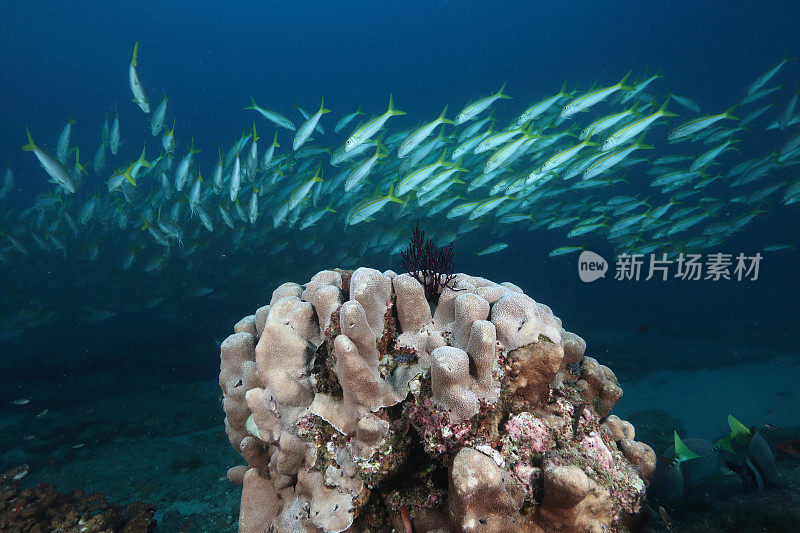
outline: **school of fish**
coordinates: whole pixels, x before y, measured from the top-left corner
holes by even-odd
[[[274,263],[290,256],[299,264],[348,267],[368,262],[367,258],[398,254],[408,243],[409,228],[418,218],[443,246],[471,232],[480,232],[485,249],[469,251],[482,255],[497,253],[509,247],[499,239],[512,230],[553,231],[564,242],[550,256],[578,252],[594,239],[607,239],[618,253],[695,253],[720,246],[759,216],[800,203],[800,135],[797,91],[791,92],[778,82],[788,74],[793,58],[785,57],[750,84],[739,102],[706,110],[689,98],[672,93],[664,75],[625,76],[614,85],[567,88],[551,94],[507,96],[504,88],[474,100],[452,115],[444,101],[440,116],[410,120],[389,95],[386,111],[330,111],[320,97],[319,107],[294,119],[259,104],[251,96],[252,123],[233,145],[221,150],[213,168],[199,168],[193,139],[179,139],[180,120],[169,121],[166,95],[153,110],[139,75],[138,41],[128,68],[131,93],[160,149],[149,158],[145,148],[125,159],[119,117],[106,118],[91,162],[73,141],[71,116],[52,147],[35,141],[54,132],[26,132],[25,149],[42,165],[42,176],[25,176],[26,181],[41,180],[42,192],[27,209],[14,204],[14,174],[7,168],[0,194],[0,265],[18,269],[62,259],[79,271],[98,259],[115,266],[104,274],[110,287],[104,304],[86,309],[87,321],[107,319],[121,300],[146,308],[156,307],[174,287],[156,274],[168,270],[185,273],[185,294],[194,298],[215,292],[201,272],[245,275],[248,257]],[[753,154],[747,147],[767,130],[775,130],[781,141],[770,153]],[[35,312],[26,309],[5,322],[0,338],[14,337]],[[130,295],[124,278],[150,275],[154,289],[147,295]],[[148,139],[126,139],[127,147],[145,146]],[[770,252],[795,245],[765,243]]]

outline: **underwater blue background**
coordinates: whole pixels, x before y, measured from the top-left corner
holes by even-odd
[[[119,112],[124,157],[134,160],[150,130],[131,98],[126,74],[133,41],[139,40],[139,73],[154,106],[166,94],[180,152],[194,139],[201,168],[211,170],[220,143],[230,146],[255,117],[244,109],[252,94],[260,104],[296,119],[295,103],[313,113],[323,97],[336,118],[361,106],[369,114],[383,112],[389,94],[406,114],[393,126],[411,129],[419,117],[435,117],[447,103],[452,113],[473,99],[494,92],[504,83],[514,105],[498,113],[507,120],[525,104],[556,93],[566,79],[568,86],[617,83],[631,69],[637,75],[661,71],[667,88],[698,101],[704,112],[720,113],[738,101],[749,84],[785,54],[800,55],[800,3],[793,1],[732,2],[679,0],[667,2],[578,1],[494,2],[460,1],[328,2],[69,2],[52,0],[4,3],[0,11],[0,163],[14,168],[16,187],[12,194],[23,210],[44,187],[44,175],[34,158],[21,151],[28,125],[39,144],[52,150],[67,118],[74,118],[73,142],[86,147],[88,159],[99,142],[104,117]],[[616,371],[621,380],[667,368],[691,369],[739,364],[782,355],[797,356],[800,349],[800,253],[765,254],[758,282],[613,281],[613,269],[605,279],[587,285],[578,280],[575,255],[549,258],[547,252],[566,243],[564,238],[541,230],[513,232],[502,238],[511,246],[501,254],[476,258],[473,252],[490,244],[477,231],[456,241],[455,270],[517,284],[535,299],[551,306],[567,328],[587,338],[590,354]],[[87,397],[203,380],[211,383],[207,427],[223,421],[213,386],[219,369],[218,346],[237,320],[267,302],[274,287],[287,280],[303,283],[316,271],[338,265],[315,263],[273,279],[231,276],[223,269],[199,274],[221,297],[211,300],[194,299],[177,290],[172,296],[175,312],[116,309],[117,316],[98,324],[81,321],[74,301],[88,302],[105,287],[90,282],[92,268],[113,270],[114,266],[59,263],[3,268],[2,291],[17,292],[19,280],[43,276],[60,280],[58,320],[42,329],[35,324],[14,342],[0,341],[0,410],[19,396],[56,395],[62,406],[86,404]],[[769,244],[800,242],[800,209],[777,203],[726,244],[724,252],[753,254]],[[747,144],[752,156],[776,149],[781,137],[773,131]],[[364,266],[400,270],[399,257],[364,257]],[[140,273],[118,279],[132,290],[148,291],[148,276]],[[602,238],[589,247],[613,262],[613,251]],[[800,82],[797,62],[786,79]],[[176,288],[182,284],[181,272],[170,271]],[[229,448],[220,463],[235,461]],[[72,283],[79,278],[85,280],[77,294]],[[724,412],[713,424],[724,430]],[[161,149],[153,139],[147,155]],[[744,343],[764,350],[735,349]],[[273,130],[265,126],[261,136],[270,138]],[[800,419],[780,422],[800,426]]]
[[[77,122],[73,129],[76,140],[98,140],[104,114],[119,108],[123,139],[131,134],[140,112],[131,102],[126,75],[132,41],[139,40],[144,67],[140,75],[154,102],[165,92],[170,100],[170,116],[181,118],[176,133],[180,146],[192,136],[204,150],[200,160],[211,166],[215,159],[217,142],[234,140],[253,117],[243,109],[252,93],[262,105],[276,107],[288,116],[296,102],[309,111],[316,109],[323,94],[333,110],[344,113],[361,105],[366,110],[385,110],[387,94],[394,93],[398,106],[413,116],[435,116],[448,101],[454,108],[507,82],[508,93],[520,100],[534,100],[557,91],[563,82],[612,84],[630,70],[637,73],[662,71],[674,92],[691,96],[705,109],[721,111],[734,103],[752,80],[798,44],[796,21],[800,15],[800,4],[788,0],[747,3],[674,1],[670,2],[579,1],[561,2],[429,2],[416,0],[376,4],[368,1],[295,3],[244,1],[228,4],[204,1],[148,2],[68,2],[52,0],[3,5],[0,68],[3,75],[0,113],[5,123],[0,139],[0,160],[18,161],[26,123],[35,132],[51,131],[52,144],[70,114]]]
[[[730,4],[726,2],[470,2],[389,2],[378,6],[371,2],[305,2],[300,5],[247,1],[230,5],[211,2],[155,2],[117,3],[48,1],[5,4],[0,37],[2,83],[0,161],[10,163],[16,174],[16,196],[24,207],[45,183],[36,160],[21,151],[26,124],[42,146],[52,148],[65,120],[73,117],[73,142],[94,151],[104,116],[119,111],[123,144],[120,152],[134,158],[147,131],[128,89],[126,72],[132,41],[140,40],[140,74],[154,104],[164,92],[169,98],[169,116],[177,121],[176,136],[180,148],[194,139],[201,168],[212,168],[219,143],[231,144],[253,120],[252,112],[243,109],[252,93],[259,103],[295,117],[294,104],[314,111],[321,97],[338,114],[361,108],[377,113],[385,109],[387,94],[393,93],[398,107],[409,113],[397,121],[410,128],[418,116],[435,116],[447,102],[453,110],[505,83],[515,108],[555,92],[562,85],[612,84],[628,72],[664,72],[669,89],[695,99],[706,112],[720,112],[736,102],[750,82],[787,52],[800,50],[796,22],[800,16],[800,4],[791,1]],[[574,256],[547,258],[545,252],[566,243],[543,231],[510,235],[512,261],[464,253],[456,256],[456,269],[514,281],[543,280],[543,301],[602,302],[619,294],[647,312],[669,296],[701,317],[733,309],[718,298],[740,298],[757,308],[773,307],[772,318],[783,327],[793,320],[798,270],[796,253],[767,256],[762,266],[762,280],[756,285],[704,282],[701,294],[689,282],[580,284],[574,272]],[[796,241],[800,218],[796,210],[778,206],[766,217],[759,218],[731,241],[726,251],[751,253],[769,243]],[[245,302],[226,302],[212,309],[230,317],[258,304],[269,289],[264,288]],[[765,153],[777,147],[777,133],[765,132],[756,142],[752,153]],[[594,248],[611,260],[602,238]],[[381,257],[377,268],[400,266]],[[224,284],[224,272],[214,272],[215,281]],[[309,274],[329,265],[309,265]],[[577,330],[585,318],[576,311]],[[152,140],[151,153],[161,148]],[[225,325],[205,319],[223,330]]]

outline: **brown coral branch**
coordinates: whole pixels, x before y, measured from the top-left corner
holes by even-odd
[[[424,232],[419,226],[418,220],[412,231],[412,238],[405,252],[401,252],[401,266],[412,276],[424,286],[426,299],[431,300],[436,299],[445,287],[456,290],[452,285],[455,276],[453,272],[454,244],[450,243],[447,247],[438,247],[431,238],[426,239]]]

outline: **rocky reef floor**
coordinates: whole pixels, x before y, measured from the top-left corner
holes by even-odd
[[[225,437],[217,376],[218,360],[213,346],[187,373],[178,361],[154,354],[131,363],[99,364],[95,361],[67,362],[68,354],[61,354],[48,361],[49,369],[34,374],[21,372],[20,367],[3,362],[0,415],[0,471],[25,463],[30,471],[20,482],[21,487],[31,487],[41,482],[53,483],[63,493],[74,489],[104,493],[110,501],[123,504],[138,500],[156,504],[157,531],[235,532],[241,489],[230,484],[224,475],[228,467],[241,461]],[[655,513],[648,527],[652,531],[667,531],[657,512],[662,505],[675,531],[794,531],[800,520],[800,458],[778,449],[776,443],[800,439],[800,359],[785,354],[718,367],[626,372],[625,363],[597,351],[603,340],[583,331],[595,357],[615,370],[625,393],[613,413],[631,421],[637,427],[637,437],[659,452],[668,446],[674,428],[682,435],[714,439],[724,434],[727,414],[732,414],[750,426],[758,426],[773,449],[783,486],[756,492],[744,490],[738,476],[725,470],[687,498],[676,501],[650,501]],[[648,348],[639,336],[616,341],[636,341],[646,357]],[[717,350],[727,349],[723,341],[717,338]],[[175,375],[182,375],[185,381],[175,382]],[[23,406],[13,402],[29,399]]]

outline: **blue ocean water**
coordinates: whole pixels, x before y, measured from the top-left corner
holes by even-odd
[[[59,133],[70,116],[74,121],[71,145],[81,147],[81,160],[93,158],[104,119],[119,115],[122,144],[117,164],[135,161],[145,140],[149,159],[163,151],[131,95],[126,75],[134,41],[139,41],[139,72],[154,108],[165,93],[169,100],[167,125],[175,121],[178,159],[192,142],[201,149],[195,167],[211,176],[220,146],[226,151],[256,119],[263,151],[275,128],[245,108],[250,97],[302,124],[294,104],[314,113],[322,97],[333,112],[322,119],[326,129],[360,106],[369,115],[383,113],[389,93],[407,115],[391,119],[394,133],[433,119],[447,103],[451,114],[504,85],[512,100],[497,102],[497,116],[507,123],[531,103],[556,93],[564,82],[580,91],[616,83],[630,70],[637,81],[659,71],[666,77],[653,83],[659,106],[667,90],[695,100],[706,114],[722,113],[741,99],[750,84],[785,55],[800,55],[797,2],[578,2],[305,2],[300,5],[245,1],[233,5],[197,1],[127,3],[39,1],[4,4],[0,14],[0,163],[13,169],[15,186],[2,202],[0,231],[18,236],[32,233],[33,216],[19,218],[39,194],[54,191],[33,155],[22,151],[27,126],[39,145],[53,153]],[[367,254],[367,231],[347,232],[342,226],[340,242],[315,242],[310,253],[298,243],[273,256],[268,252],[286,239],[280,228],[265,233],[249,251],[232,253],[225,238],[202,237],[194,260],[174,261],[162,270],[122,269],[125,240],[88,232],[71,239],[67,256],[42,252],[28,239],[29,256],[3,241],[1,318],[7,326],[0,347],[1,470],[26,462],[32,469],[25,483],[52,482],[61,490],[104,491],[115,501],[156,500],[163,529],[205,522],[207,531],[234,530],[239,490],[218,478],[240,460],[224,436],[218,397],[219,347],[238,319],[266,303],[273,289],[285,281],[305,282],[318,270],[337,267],[337,250],[348,249],[368,267],[401,270],[398,253]],[[798,439],[800,254],[794,247],[769,254],[764,247],[800,241],[800,209],[780,201],[784,190],[759,206],[767,211],[711,251],[764,255],[757,281],[614,281],[616,248],[598,234],[580,242],[610,261],[606,278],[583,284],[577,274],[577,255],[548,257],[550,250],[573,243],[562,232],[514,226],[503,234],[494,220],[455,239],[455,270],[515,284],[554,310],[568,328],[586,338],[591,356],[613,369],[637,403],[618,405],[625,415],[655,409],[669,418],[650,435],[670,434],[674,423],[709,440],[724,433],[729,410],[752,426],[779,426],[781,440]],[[711,524],[734,508],[751,510],[754,517],[798,487],[798,459],[775,451],[787,486],[753,494],[729,485],[710,485],[714,497],[669,506],[672,519],[686,529],[696,519]],[[740,134],[748,140],[721,158],[723,168],[774,152],[800,131],[797,123],[786,130],[767,130],[763,119]],[[789,62],[769,85],[783,84],[785,89],[768,97],[770,121],[785,107],[800,80],[798,62]],[[647,385],[665,372],[692,390],[689,399]],[[91,172],[78,196],[105,195],[107,176]],[[623,194],[650,199],[654,189],[637,173]],[[646,137],[659,155],[671,153],[662,124]],[[733,369],[779,385],[744,390]],[[769,175],[774,182],[797,183],[799,167],[788,165]],[[459,227],[442,215],[428,221],[435,233]],[[500,240],[510,246],[497,254],[476,257],[474,253]],[[345,137],[329,134],[314,143],[338,149]],[[396,225],[408,236],[416,217],[400,217]],[[728,200],[740,193],[723,184],[713,193]],[[139,233],[137,213],[121,235]],[[291,138],[282,130],[281,151],[291,151]],[[693,382],[699,371],[726,376]],[[115,463],[134,464],[118,475],[109,470]],[[777,361],[786,370],[772,377],[775,366],[752,366]],[[670,109],[688,118],[692,115],[671,102]],[[97,260],[86,259],[94,245],[100,249]]]

